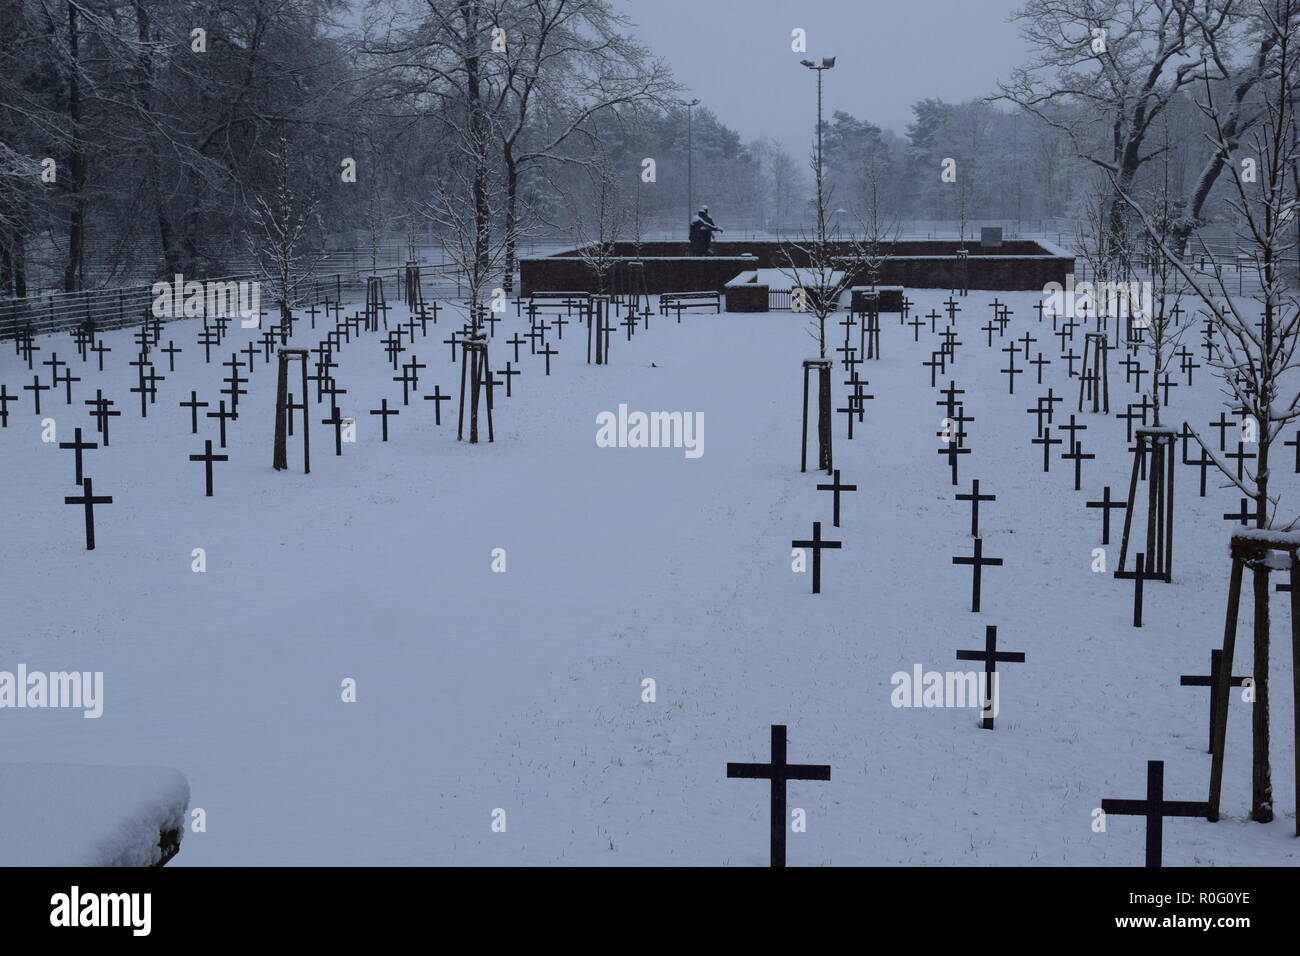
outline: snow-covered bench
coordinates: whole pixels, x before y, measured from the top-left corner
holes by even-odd
[[[667,315],[671,309],[677,312],[677,319],[680,324],[682,312],[695,307],[712,308],[716,314],[721,312],[721,296],[717,291],[699,291],[697,292],[677,292],[663,293],[660,298],[659,307],[659,315]]]
[[[0,866],[163,866],[177,854],[184,831],[190,795],[187,779],[175,769],[154,767],[0,763]]]
[[[516,302],[517,314],[520,314],[520,306],[530,312],[544,312],[548,306],[558,309],[562,307],[566,314],[572,314],[574,309],[581,310],[590,307],[591,293],[578,291],[539,291],[527,296],[521,296]]]

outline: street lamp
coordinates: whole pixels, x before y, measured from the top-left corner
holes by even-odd
[[[692,127],[692,109],[701,102],[697,98],[689,101],[681,101],[686,107],[688,111],[688,225],[693,219],[694,214],[693,197],[693,150]]]
[[[817,159],[816,182],[817,195],[818,239],[824,242],[826,237],[823,185],[822,139],[823,135],[822,108],[822,74],[835,66],[836,57],[825,57],[819,65],[810,60],[801,60],[801,65],[816,72],[817,76]]]

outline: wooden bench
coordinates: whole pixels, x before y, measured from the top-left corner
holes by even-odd
[[[521,296],[516,302],[517,316],[522,314],[520,308],[524,300],[528,301],[527,311],[532,312],[544,312],[548,306],[555,308],[557,315],[560,307],[564,307],[566,315],[571,315],[574,309],[584,310],[589,308],[592,294],[587,292],[571,291],[548,291],[544,292],[536,292],[526,297]]]
[[[698,306],[712,307],[715,313],[721,314],[721,297],[719,292],[715,291],[708,292],[693,292],[665,293],[661,295],[659,305],[659,313],[666,316],[670,310],[675,310],[677,314],[677,320],[680,324],[682,312]]]

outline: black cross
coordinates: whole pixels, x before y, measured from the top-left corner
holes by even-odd
[[[205,326],[198,339],[198,344],[204,345],[205,353],[205,364],[210,364],[212,346],[221,344],[220,336],[215,332],[208,328],[205,320]]]
[[[82,483],[84,493],[80,496],[65,496],[65,504],[75,504],[84,506],[86,541],[86,550],[95,550],[94,519],[94,504],[112,504],[114,499],[110,496],[95,496],[93,492],[93,486],[91,477],[85,477]]]
[[[224,449],[227,443],[227,420],[233,420],[237,418],[233,411],[228,411],[226,407],[226,403],[224,399],[219,402],[218,411],[206,413],[206,417],[211,418],[217,418],[219,421],[219,439],[220,447]]]
[[[330,418],[322,420],[322,424],[331,425],[335,427],[336,449],[336,456],[341,456],[342,452],[342,427],[344,420],[341,416],[337,405],[332,405],[332,414]]]
[[[1009,394],[1014,394],[1014,376],[1017,374],[1023,374],[1024,369],[1019,369],[1015,367],[1015,360],[1018,350],[1014,343],[1000,350],[1009,355],[1008,367],[1000,370],[1003,374],[1007,374],[1009,382]]]
[[[1044,358],[1040,351],[1035,359],[1029,362],[1036,367],[1036,384],[1041,385],[1042,382],[1043,366],[1052,364],[1051,361]]]
[[[1075,415],[1071,414],[1069,425],[1064,425],[1058,426],[1058,431],[1065,431],[1069,433],[1069,440],[1071,447],[1077,445],[1078,441],[1076,433],[1079,431],[1088,429],[1088,425],[1077,423]]]
[[[450,400],[451,396],[441,394],[439,385],[435,385],[434,393],[423,397],[426,401],[430,400],[435,401],[435,424],[441,425],[440,411],[442,402]],[[507,387],[509,391],[509,379],[507,379]],[[519,374],[517,372],[512,374]]]
[[[97,420],[97,430],[104,438],[104,446],[109,448],[109,421],[111,417],[120,417],[122,413],[116,410],[108,410],[114,402],[103,397],[102,390],[97,389],[95,400],[86,400],[84,404],[94,406],[95,410],[89,414]]]
[[[785,725],[771,725],[771,759],[768,764],[727,762],[727,778],[756,779],[767,779],[771,781],[770,814],[770,866],[783,868],[786,864],[787,782],[791,780],[812,780],[829,781],[831,777],[831,765],[800,765],[787,763],[787,729]]]
[[[1050,469],[1050,450],[1052,445],[1057,445],[1065,443],[1060,439],[1053,439],[1051,436],[1051,426],[1044,428],[1042,436],[1032,439],[1030,443],[1043,445],[1043,470],[1046,474]]]
[[[1061,454],[1062,460],[1070,460],[1074,462],[1074,491],[1081,491],[1081,471],[1082,461],[1096,459],[1096,453],[1083,453],[1081,442],[1072,442],[1070,452]]]
[[[42,365],[52,368],[52,373],[51,377],[55,387],[57,387],[60,368],[68,364],[57,358],[57,352],[51,354],[51,359],[41,363]]]
[[[550,345],[546,344],[544,349],[538,350],[536,354],[544,355],[545,359],[545,373],[548,377],[550,373],[550,357],[559,353],[552,349]]]
[[[507,361],[505,369],[497,371],[497,375],[505,377],[505,381],[507,392],[507,398],[512,397],[512,378],[520,374],[519,370],[513,369],[512,362]]]
[[[260,340],[263,347],[265,361],[270,362],[273,349],[277,343],[277,335],[273,329],[268,329],[262,333]],[[232,359],[236,357],[232,353]],[[231,363],[222,363],[228,365]]]
[[[817,490],[827,490],[833,492],[833,525],[838,528],[840,524],[840,497],[842,492],[858,490],[856,484],[840,484],[840,469],[835,469],[833,473],[833,482],[816,485]],[[850,428],[852,427],[850,418]]]
[[[198,407],[206,408],[210,404],[206,402],[199,402],[197,399],[197,392],[192,389],[190,402],[182,402],[178,403],[180,407],[185,407],[190,408],[192,419],[192,434],[197,434],[198,422]]]
[[[1244,497],[1240,499],[1240,509],[1238,513],[1234,514],[1222,514],[1223,520],[1227,520],[1238,521],[1243,527],[1256,520],[1258,515],[1258,510],[1256,506],[1253,511],[1247,509],[1254,507],[1256,503]]]
[[[513,361],[517,364],[519,361],[519,348],[526,340],[520,337],[517,331],[514,336],[505,343],[514,347],[514,354]]]
[[[985,558],[983,555],[982,538],[977,537],[975,540],[973,557],[952,557],[952,563],[956,565],[973,565],[972,612],[980,612],[982,571],[982,566],[1003,566],[1003,558]]]
[[[1173,387],[1177,387],[1179,383],[1171,381],[1169,373],[1165,373],[1155,387],[1164,391],[1162,400],[1164,405],[1168,407],[1170,403],[1169,396],[1169,389]]]
[[[1035,407],[1023,410],[1028,414],[1034,414],[1036,417],[1036,436],[1042,436],[1044,425],[1044,417],[1051,415],[1052,409],[1048,406],[1044,404],[1044,397],[1039,397]]]
[[[1227,419],[1225,413],[1221,412],[1218,421],[1210,423],[1209,427],[1218,429],[1220,440],[1220,453],[1226,451],[1226,432],[1229,427],[1237,427],[1238,423]]]
[[[1140,420],[1144,426],[1147,424],[1146,417],[1146,409],[1136,403],[1127,404],[1125,413],[1116,413],[1114,417],[1126,421],[1126,441],[1131,442],[1133,439],[1132,431],[1134,422]],[[1141,409],[1140,416],[1134,409]]]
[[[1296,436],[1293,440],[1281,443],[1286,447],[1293,447],[1296,449],[1295,462],[1295,472],[1300,474],[1300,430],[1297,430]],[[0,389],[0,399],[3,399],[3,393]]]
[[[1162,850],[1163,818],[1168,816],[1185,817],[1208,817],[1210,805],[1206,802],[1180,801],[1164,801],[1164,772],[1163,761],[1153,760],[1148,762],[1147,800],[1117,799],[1104,798],[1101,802],[1101,808],[1106,814],[1146,816],[1146,833],[1145,866],[1159,868],[1162,864]]]
[[[393,376],[392,381],[402,383],[403,391],[403,406],[409,405],[409,397],[410,389],[414,387],[418,384],[418,372],[415,371],[416,367],[409,363],[402,365],[402,374],[399,376]],[[420,363],[417,367],[427,367]]]
[[[91,346],[89,350],[96,353],[98,362],[98,371],[103,373],[104,369],[103,365],[104,361],[103,357],[104,353],[113,351],[110,347],[105,346],[102,341],[100,341]]]
[[[1116,579],[1131,579],[1135,580],[1133,627],[1143,627],[1143,580],[1163,580],[1163,573],[1157,572],[1148,572],[1145,568],[1145,557],[1144,553],[1138,553],[1136,556],[1135,571],[1115,571],[1113,575]]]
[[[979,660],[984,662],[986,700],[981,702],[984,713],[981,719],[981,729],[994,729],[994,717],[987,713],[991,708],[997,662],[1026,662],[1025,652],[1006,652],[997,650],[997,626],[988,625],[986,629],[986,643],[984,651],[968,650],[958,650],[955,658],[959,660]]]
[[[129,392],[140,394],[141,412],[142,418],[147,416],[148,399],[156,395],[157,389],[153,382],[160,380],[152,370],[151,365],[151,377],[147,379],[144,373],[144,364],[139,365],[139,385],[130,388]]]
[[[169,359],[169,372],[175,372],[174,361],[174,355],[183,352],[183,350],[174,346],[174,341],[169,340],[168,347],[163,349],[159,349],[160,352],[168,355]]]
[[[933,352],[929,361],[925,361],[920,364],[931,369],[931,379],[930,386],[935,388],[936,380],[936,373],[946,368],[946,360],[942,352]]]
[[[955,487],[958,483],[958,456],[971,453],[971,448],[961,447],[956,441],[952,441],[943,448],[936,450],[939,455],[948,455],[951,477],[951,484]]]
[[[74,432],[74,442],[60,442],[58,448],[74,450],[75,456],[75,484],[83,485],[83,451],[98,448],[97,443],[86,443],[82,441],[82,429],[78,426]]]
[[[1224,457],[1230,459],[1235,459],[1237,463],[1237,479],[1240,481],[1243,477],[1244,461],[1248,459],[1254,459],[1258,457],[1256,452],[1245,453],[1245,443],[1238,440],[1236,452],[1227,452]]]
[[[389,409],[386,397],[381,402],[381,408],[378,410],[369,410],[371,415],[381,416],[382,432],[382,441],[388,442],[388,420],[390,416],[399,414],[401,412],[396,409]]]
[[[82,381],[80,377],[72,376],[69,368],[62,377],[56,372],[53,378],[53,384],[56,389],[59,384],[65,385],[65,404],[72,405],[72,383]]]
[[[860,420],[859,404],[855,403],[853,395],[848,396],[848,406],[837,408],[834,412],[846,415],[847,429],[847,438],[851,441],[854,437],[854,421],[857,416]]]
[[[957,501],[970,501],[972,505],[971,536],[979,538],[979,506],[981,501],[996,501],[996,495],[981,495],[980,490],[980,481],[976,478],[972,483],[972,489],[970,493],[964,494],[959,493],[955,496]]]
[[[1211,650],[1211,662],[1209,674],[1204,676],[1194,675],[1180,675],[1180,686],[1195,686],[1210,687],[1209,744],[1206,752],[1212,752],[1216,721],[1217,703],[1219,699],[1219,681],[1222,663],[1222,651],[1216,648]],[[1245,686],[1250,677],[1229,675],[1226,686],[1233,687]]]
[[[1054,413],[1055,405],[1063,401],[1062,397],[1054,395],[1054,388],[1049,387],[1049,390],[1046,396],[1040,397],[1040,403],[1045,403],[1047,407],[1047,418],[1048,424],[1054,424]]]
[[[946,417],[951,418],[955,416],[957,401],[956,396],[965,394],[965,390],[955,388],[955,381],[951,380],[949,386],[939,390],[940,394],[945,396],[944,400],[938,401],[934,404],[946,407]]]
[[[38,375],[34,375],[32,385],[26,385],[22,386],[22,390],[33,391],[34,399],[35,414],[41,415],[40,398],[40,392],[46,390],[51,390],[53,386],[48,386],[41,383]]]
[[[213,454],[212,440],[208,439],[205,442],[205,452],[201,454],[190,455],[188,460],[205,462],[206,493],[207,497],[213,497],[213,463],[217,461],[228,461],[230,456],[223,454]]]
[[[7,427],[9,414],[8,407],[8,402],[17,400],[18,396],[10,395],[7,392],[7,386],[0,382],[0,427]]]
[[[820,593],[820,566],[821,562],[820,553],[822,549],[838,549],[842,548],[842,542],[834,541],[826,541],[821,538],[821,523],[814,521],[813,526],[813,536],[811,540],[795,540],[790,543],[793,548],[805,548],[813,550],[813,578],[812,593],[816,594]]]
[[[1109,545],[1110,519],[1111,511],[1115,509],[1122,510],[1127,510],[1127,501],[1111,501],[1111,487],[1105,486],[1102,500],[1086,502],[1086,507],[1092,509],[1101,509],[1102,513],[1103,526],[1102,545]]]

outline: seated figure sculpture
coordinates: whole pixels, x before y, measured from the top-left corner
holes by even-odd
[[[689,238],[690,252],[691,256],[712,256],[711,246],[713,233],[723,231],[711,218],[708,213],[708,206],[701,208],[690,224]]]

